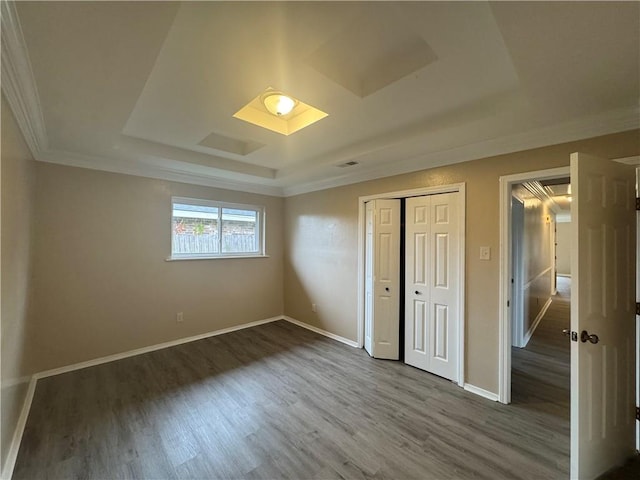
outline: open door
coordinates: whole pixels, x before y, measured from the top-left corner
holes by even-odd
[[[399,307],[400,281],[399,277],[400,263],[400,199],[379,199],[366,202],[365,287],[365,349],[374,358],[399,360]]]
[[[571,155],[571,180],[573,192],[572,215],[573,224],[571,265],[574,291],[571,302],[571,325],[572,333],[571,356],[571,478],[591,479],[622,463],[634,453],[635,447],[635,258],[636,213],[635,208],[635,167],[576,153]]]

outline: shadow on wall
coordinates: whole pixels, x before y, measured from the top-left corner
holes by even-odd
[[[286,204],[285,209],[289,211],[289,223],[285,224],[285,256],[284,260],[285,294],[284,313],[294,319],[354,341],[357,337],[355,311],[354,305],[357,294],[357,279],[352,273],[356,271],[357,261],[356,255],[350,253],[357,249],[357,201],[345,211],[343,204],[329,205],[323,201],[321,205],[310,202],[294,202]],[[354,311],[352,325],[343,324],[340,319]],[[329,207],[330,213],[316,213],[317,209]],[[348,216],[349,209],[353,209],[356,216]],[[329,204],[335,200],[330,197]]]
[[[309,285],[307,285],[298,273],[293,263],[287,258],[284,259],[284,277],[286,278],[287,286],[285,293],[285,315],[317,327],[327,329],[323,326],[321,317],[317,310],[317,305],[309,293]],[[288,295],[288,292],[295,292],[295,295]]]

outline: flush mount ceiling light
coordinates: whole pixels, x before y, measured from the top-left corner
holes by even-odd
[[[266,109],[272,114],[276,116],[284,116],[290,113],[294,109],[296,102],[294,99],[280,92],[273,91],[267,93],[262,96],[262,101]]]
[[[239,119],[284,135],[290,135],[326,117],[328,114],[291,96],[273,88],[269,87],[232,116]]]

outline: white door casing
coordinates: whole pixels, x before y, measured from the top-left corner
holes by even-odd
[[[374,218],[375,210],[375,201],[370,201],[365,204],[366,211],[365,256],[365,322],[364,345],[365,350],[373,357],[372,327],[373,317],[373,253]]]
[[[384,359],[399,359],[399,340],[400,230],[400,199],[379,199],[367,203],[367,222],[366,243],[368,248],[365,259],[365,348],[372,357]]]
[[[458,381],[458,334],[459,322],[458,299],[460,283],[458,264],[460,244],[457,205],[457,192],[437,195],[408,198],[406,202],[406,222],[405,321],[405,362],[453,381]]]
[[[511,278],[512,338],[513,346],[518,347],[524,347],[524,308],[523,297],[524,283],[523,279],[524,263],[523,245],[524,239],[524,204],[515,197],[512,197],[511,203],[512,213],[512,236],[511,247],[512,253]]]
[[[636,314],[636,358],[635,367],[636,373],[635,377],[636,383],[636,405],[640,405],[640,316]],[[640,212],[636,211],[636,292],[635,294],[636,302],[640,302],[640,239],[638,235],[640,231]],[[636,165],[636,198],[640,197],[640,166]],[[640,420],[636,420],[636,450],[640,451]],[[640,156],[637,160],[640,161]]]
[[[570,172],[568,166],[504,176],[500,176],[500,201],[499,205],[500,221],[500,256],[499,325],[498,401],[502,403],[507,404],[511,402],[511,350],[513,337],[512,332],[511,284],[512,272],[512,253],[511,249],[512,237],[512,189],[514,185],[527,181],[559,178],[568,176]]]
[[[572,270],[571,330],[577,333],[577,342],[571,341],[571,478],[590,479],[621,463],[634,452],[635,407],[635,374],[634,370],[635,336],[635,171],[633,167],[577,153],[571,155],[571,178],[573,194],[572,211]],[[599,336],[598,343],[582,342],[580,338],[583,331]]]

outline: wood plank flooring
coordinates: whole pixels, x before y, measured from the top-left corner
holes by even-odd
[[[562,423],[566,434],[566,446],[562,449],[568,453],[570,429],[570,339],[561,333],[564,328],[570,328],[570,278],[559,277],[557,294],[553,297],[552,302],[529,342],[525,348],[512,347],[512,402],[516,405],[523,405],[530,409],[535,409],[549,412],[557,416]]]
[[[450,382],[400,363],[370,359],[364,350],[354,349],[284,321],[280,321],[46,379],[39,380],[14,473],[13,479],[172,479],[176,478],[317,479],[347,478],[352,479],[554,479],[567,477],[567,423],[556,407],[544,408],[526,401],[505,406],[471,394]]]

